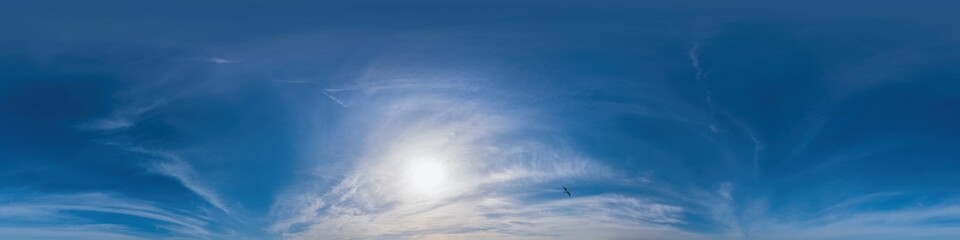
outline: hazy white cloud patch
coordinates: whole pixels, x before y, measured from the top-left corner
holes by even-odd
[[[635,196],[621,195],[591,195],[578,192],[571,198],[562,193],[560,186],[584,181],[614,184],[636,184],[615,171],[563,145],[561,139],[549,136],[550,127],[525,118],[534,116],[518,109],[503,109],[490,102],[482,102],[452,94],[442,94],[428,91],[448,85],[412,82],[399,85],[390,81],[390,88],[356,89],[372,95],[363,101],[355,100],[351,118],[364,123],[352,129],[367,132],[358,139],[360,152],[351,166],[334,185],[303,184],[279,196],[272,212],[275,220],[271,230],[292,239],[344,238],[455,239],[499,238],[555,238],[568,239],[597,238],[691,239],[697,236],[675,229],[674,225],[683,223],[684,208]]]
[[[387,211],[370,213],[354,212],[334,213],[323,216],[306,231],[290,235],[299,239],[310,239],[324,236],[338,238],[394,237],[399,238],[472,239],[489,237],[496,238],[540,238],[563,239],[604,238],[660,239],[692,239],[697,235],[683,233],[669,226],[681,222],[682,208],[629,197],[614,195],[600,195],[559,200],[525,201],[508,196],[478,196],[435,204],[403,204]]]

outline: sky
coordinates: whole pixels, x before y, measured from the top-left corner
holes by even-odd
[[[561,1],[237,1],[54,0],[0,2],[0,130],[0,239],[719,239],[960,239],[960,41],[960,2],[952,1]]]

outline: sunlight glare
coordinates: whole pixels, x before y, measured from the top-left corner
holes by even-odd
[[[413,163],[408,172],[408,176],[411,182],[412,186],[418,193],[430,195],[434,195],[440,192],[443,185],[446,175],[442,165],[436,161],[425,160]]]

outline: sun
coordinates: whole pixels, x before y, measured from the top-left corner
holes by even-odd
[[[407,176],[410,182],[412,189],[417,193],[427,195],[429,196],[436,195],[442,192],[447,175],[447,174],[442,163],[434,160],[422,160],[411,163],[407,172]]]

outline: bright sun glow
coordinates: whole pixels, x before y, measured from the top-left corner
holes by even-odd
[[[421,194],[432,195],[439,193],[442,189],[446,174],[444,170],[443,165],[435,161],[420,161],[412,164],[408,172],[408,176],[412,186],[415,191]]]

